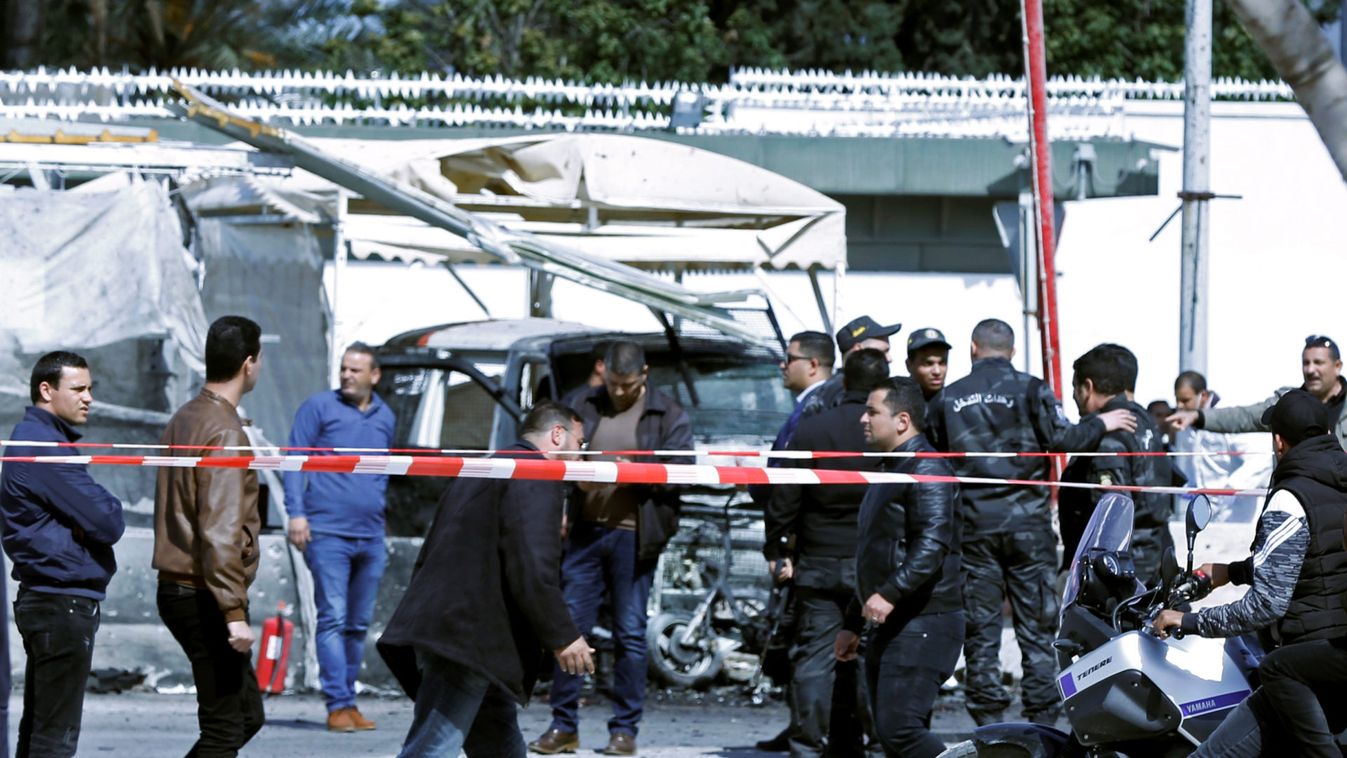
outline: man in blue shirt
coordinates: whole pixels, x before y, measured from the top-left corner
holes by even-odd
[[[113,547],[125,530],[121,501],[94,481],[83,464],[10,463],[0,469],[0,511],[4,518],[3,547],[12,562],[19,588],[14,607],[15,620],[26,653],[24,707],[16,747],[17,756],[73,756],[76,752],[81,723],[84,690],[91,666],[94,638],[100,622],[100,603],[116,567]],[[32,404],[11,435],[15,440],[71,443],[81,438],[75,427],[87,422],[92,401],[92,381],[87,361],[75,353],[58,351],[40,357],[29,380]],[[74,447],[14,447],[5,449],[8,456],[80,455]]]
[[[286,472],[284,478],[289,540],[303,552],[313,577],[317,620],[316,642],[320,681],[328,709],[327,729],[342,732],[375,729],[375,723],[363,717],[356,707],[354,686],[364,653],[365,641],[387,557],[385,542],[385,495],[387,476]],[[396,423],[392,412],[373,390],[381,375],[373,349],[357,341],[346,350],[341,363],[340,390],[323,392],[309,398],[297,412],[289,438],[289,446],[305,448],[390,448]]]

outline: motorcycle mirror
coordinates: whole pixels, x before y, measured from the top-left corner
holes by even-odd
[[[1212,508],[1209,498],[1205,495],[1198,495],[1189,502],[1186,513],[1187,571],[1191,573],[1193,566],[1193,553],[1197,534],[1209,524],[1212,513]]]
[[[1212,508],[1209,498],[1205,495],[1199,495],[1189,502],[1186,517],[1186,530],[1191,540],[1197,533],[1205,529],[1209,523],[1212,515]]]
[[[1180,568],[1177,562],[1175,551],[1173,547],[1167,547],[1162,555],[1160,570],[1163,586],[1169,587],[1180,574]]]

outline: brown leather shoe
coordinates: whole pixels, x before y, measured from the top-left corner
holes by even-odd
[[[376,729],[376,722],[370,720],[364,717],[355,706],[346,709],[353,726],[356,731],[367,731]]]
[[[577,733],[572,733],[553,728],[543,733],[539,738],[528,744],[528,749],[532,752],[547,755],[576,752],[580,745]]]
[[[623,732],[614,732],[610,734],[610,741],[607,747],[602,754],[612,756],[633,756],[637,754],[636,739],[634,736]]]
[[[335,732],[355,732],[356,726],[351,717],[350,713],[350,709],[338,709],[333,711],[329,712],[327,719],[327,730]]]

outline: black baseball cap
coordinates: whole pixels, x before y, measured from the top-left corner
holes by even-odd
[[[924,348],[935,345],[941,346],[947,350],[952,348],[941,331],[934,328],[927,327],[913,331],[909,336],[907,342],[907,351],[909,355]]]
[[[897,324],[882,326],[868,316],[861,316],[849,322],[836,333],[837,345],[842,354],[846,354],[857,344],[865,339],[880,338],[886,338],[900,331],[902,324]]]
[[[1312,394],[1302,389],[1293,389],[1280,397],[1275,405],[1267,409],[1262,416],[1262,422],[1293,446],[1307,439],[1328,433],[1330,424],[1325,404]]]

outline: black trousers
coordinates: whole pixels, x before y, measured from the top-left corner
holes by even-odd
[[[14,605],[15,620],[27,658],[25,669],[24,707],[19,726],[16,754],[19,758],[34,756],[61,758],[75,755],[80,733],[84,695],[90,670],[95,636],[100,620],[99,602],[94,599],[20,589]]]
[[[933,758],[944,751],[945,745],[930,733],[931,712],[941,685],[953,672],[962,646],[965,623],[962,612],[956,612],[921,615],[905,622],[891,620],[875,631],[869,639],[864,658],[866,682],[879,740],[887,757]]]
[[[869,714],[857,663],[838,663],[833,654],[835,640],[842,626],[846,608],[855,594],[854,559],[800,557],[795,574],[795,635],[791,648],[793,675],[790,693],[793,714],[799,721],[790,738],[791,756],[798,758],[827,755],[833,758],[863,754],[865,733]]]
[[[994,713],[1007,709],[1012,699],[1001,681],[1000,658],[1003,599],[1009,597],[1015,634],[1021,650],[1023,674],[1021,694],[1024,717],[1054,713],[1061,707],[1056,683],[1057,661],[1053,647],[1059,602],[1056,587],[1056,538],[1049,526],[1029,531],[980,535],[965,540],[962,545],[962,567],[966,621],[966,700],[968,711]]]
[[[1277,649],[1268,655],[1259,666],[1261,686],[1252,703],[1256,716],[1280,727],[1272,729],[1297,747],[1291,751],[1300,756],[1341,758],[1335,735],[1347,725],[1347,639],[1295,642]]]
[[[197,690],[199,738],[186,756],[199,758],[232,757],[262,728],[264,720],[263,705],[250,655],[238,653],[228,643],[226,621],[210,591],[168,583],[160,583],[157,600],[160,616],[190,661]]]

